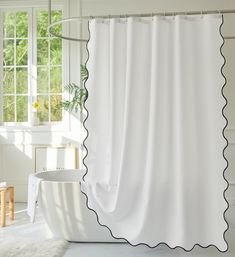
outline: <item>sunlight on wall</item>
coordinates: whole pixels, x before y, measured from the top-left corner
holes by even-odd
[[[7,132],[1,132],[1,138],[4,139],[8,139],[8,137]]]
[[[15,147],[23,153],[29,158],[32,159],[33,148],[32,145],[15,145]]]
[[[43,147],[36,147],[35,150],[36,167],[36,171],[61,170],[59,169],[76,169],[77,167],[77,147],[73,146],[57,146],[59,147],[53,146],[45,146]]]

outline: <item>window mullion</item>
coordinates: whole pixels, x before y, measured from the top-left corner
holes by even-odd
[[[3,122],[3,17],[1,9],[0,11],[0,124],[4,123]]]
[[[37,100],[37,23],[36,19],[37,17],[36,12],[36,8],[33,8],[32,21],[32,68],[31,72],[32,76],[31,85],[31,117],[33,114],[33,108],[32,106],[33,102]]]
[[[51,78],[50,74],[51,68],[50,64],[51,62],[50,57],[51,59],[50,52],[50,43],[51,45],[50,38],[50,34],[48,34],[48,104],[49,118],[49,122],[51,122],[51,99],[50,95],[51,91],[50,85],[51,87]]]
[[[14,12],[14,122],[17,122],[17,108],[16,99],[17,101],[16,92],[16,12]]]
[[[33,50],[34,43],[33,45],[34,39],[33,27],[34,25],[34,17],[33,8],[31,8],[28,12],[28,22],[29,20],[28,27],[28,74],[29,72],[28,81],[28,123],[31,124],[32,124],[32,112],[33,94],[33,79],[35,74],[34,73],[34,64],[33,66],[34,60],[34,54]]]

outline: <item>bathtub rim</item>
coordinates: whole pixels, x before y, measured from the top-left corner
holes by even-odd
[[[41,183],[47,182],[52,183],[76,183],[81,181],[82,179],[83,174],[84,176],[85,170],[83,169],[62,169],[64,170],[59,170],[43,171],[34,173],[33,175],[37,178],[41,180]],[[68,178],[64,178],[66,176],[66,173],[68,173]],[[64,179],[63,181],[63,177]]]

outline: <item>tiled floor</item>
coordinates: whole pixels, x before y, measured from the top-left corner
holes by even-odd
[[[124,257],[157,257],[168,257],[173,256],[182,257],[186,256],[201,257],[235,257],[235,206],[231,206],[227,214],[227,219],[230,224],[230,229],[226,235],[228,243],[229,241],[230,248],[228,252],[224,253],[220,253],[216,248],[212,247],[207,249],[203,249],[199,247],[195,247],[195,248],[192,252],[188,253],[180,249],[171,250],[165,246],[161,246],[154,249],[149,248],[144,246],[133,247],[127,244],[103,243],[70,243],[69,248],[65,253],[64,257]],[[35,224],[31,224],[26,214],[26,204],[16,204],[16,211],[14,224],[4,228],[0,228],[0,238],[9,235],[13,233],[17,235],[28,237],[32,237],[42,239],[53,237],[46,226],[39,212],[37,214],[37,220]]]

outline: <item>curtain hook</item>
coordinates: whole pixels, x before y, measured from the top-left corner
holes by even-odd
[[[153,19],[154,13],[151,13],[151,17],[153,21]]]

